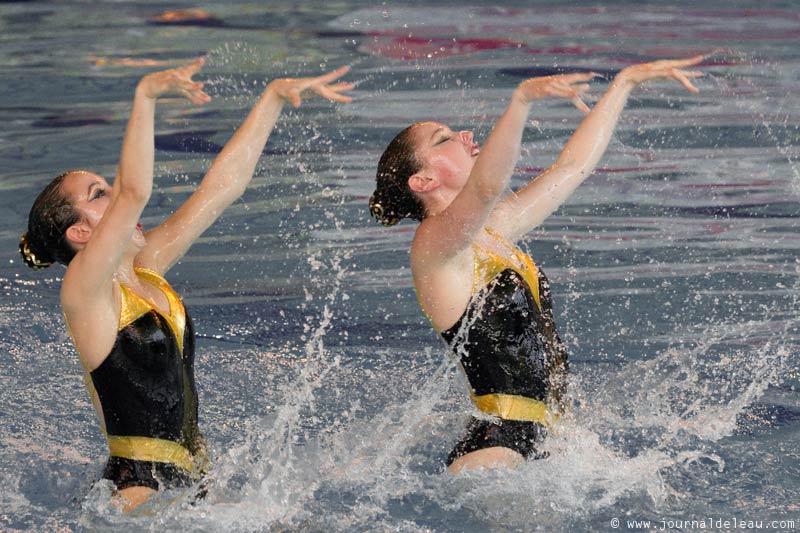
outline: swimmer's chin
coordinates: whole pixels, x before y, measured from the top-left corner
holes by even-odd
[[[147,242],[142,224],[137,224],[136,228],[133,234],[131,239],[133,244],[137,249],[141,249],[146,246]]]

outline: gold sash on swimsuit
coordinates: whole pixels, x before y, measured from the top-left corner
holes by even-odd
[[[136,437],[125,436],[107,435],[110,455],[133,460],[151,462],[157,462],[173,464],[191,473],[198,474],[202,472],[205,462],[205,457],[194,457],[191,452],[179,443],[163,439],[134,436]]]
[[[471,398],[475,406],[482,412],[507,420],[534,422],[547,426],[556,420],[557,415],[550,410],[545,402],[517,395],[499,393],[476,396],[471,392]]]

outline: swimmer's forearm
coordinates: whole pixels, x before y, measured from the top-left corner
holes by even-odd
[[[606,150],[621,113],[634,86],[633,84],[615,78],[612,82],[611,87],[595,105],[570,138],[553,166],[558,167],[571,166],[574,171],[584,178],[593,172],[595,167]]]
[[[593,73],[575,73],[533,78],[524,81],[517,86],[508,107],[485,144],[473,170],[477,183],[483,185],[485,176],[487,187],[480,187],[492,198],[499,196],[507,187],[520,153],[520,147],[523,133],[532,102],[536,100],[552,97],[568,98],[581,110],[588,113],[589,109],[579,97],[588,89],[588,82],[597,75]]]
[[[123,140],[119,163],[112,190],[110,203],[98,225],[94,228],[90,239],[70,263],[62,288],[62,302],[82,302],[88,295],[105,294],[134,232],[138,221],[152,191],[153,174],[155,98],[147,95],[141,82],[137,87]]]
[[[281,113],[285,100],[279,97],[270,84],[266,89],[248,115],[217,157],[200,186],[203,188],[210,187],[218,191],[221,203],[231,203],[243,194],[255,171],[256,166],[268,139]]]
[[[252,178],[260,156],[286,101],[299,107],[302,93],[307,90],[336,101],[349,101],[350,98],[339,93],[353,88],[352,84],[344,83],[328,85],[348,71],[346,67],[314,78],[279,79],[272,81],[260,97],[243,122],[219,154],[196,190],[178,210],[164,222],[146,234],[148,244],[137,257],[138,264],[152,269],[163,274],[184,254],[195,240],[221,215],[222,211],[242,195]]]
[[[480,153],[470,175],[469,184],[474,187],[483,198],[487,200],[497,199],[507,187],[520,153],[520,146],[524,129],[531,106],[531,102],[523,98],[516,91],[505,111],[498,121],[481,149]]]
[[[147,96],[140,83],[136,90],[132,108],[124,136],[116,178],[114,184],[114,193],[132,201],[140,202],[146,204],[152,192],[154,159],[154,118],[156,103],[156,99]]]

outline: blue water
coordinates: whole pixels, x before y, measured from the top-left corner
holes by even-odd
[[[303,4],[280,2],[171,3],[170,7],[202,7],[217,17],[205,25],[158,25],[147,22],[164,8],[157,2],[70,2],[0,2],[0,288],[0,531],[511,531],[608,530],[618,518],[622,529],[693,529],[677,521],[724,519],[800,522],[800,398],[798,298],[800,223],[800,17],[792,3],[721,2],[675,4],[502,2],[490,9],[460,3],[342,2]],[[371,221],[366,206],[380,152],[395,132],[415,120],[432,118],[485,137],[515,85],[526,76],[575,69],[612,74],[632,62],[710,52],[696,96],[674,84],[656,83],[634,94],[600,168],[561,209],[522,243],[552,280],[558,326],[570,349],[572,412],[547,444],[551,457],[514,470],[449,476],[441,465],[471,412],[463,379],[420,311],[413,292],[407,253],[414,226],[407,222],[388,230]],[[123,516],[108,504],[109,486],[98,482],[107,451],[57,304],[61,267],[35,273],[23,267],[15,250],[31,203],[46,182],[64,169],[85,168],[112,177],[135,81],[152,68],[135,64],[144,59],[170,65],[203,53],[208,60],[201,77],[215,101],[201,109],[166,102],[158,108],[156,188],[142,222],[154,226],[185,199],[267,81],[352,64],[356,101],[346,107],[313,100],[284,115],[265,152],[251,187],[168,276],[196,320],[201,425],[216,455],[207,499],[192,505],[190,492],[165,492],[132,515]],[[569,104],[552,101],[535,106],[526,132],[515,187],[552,162],[581,117]],[[588,100],[595,101],[607,85],[599,79]]]

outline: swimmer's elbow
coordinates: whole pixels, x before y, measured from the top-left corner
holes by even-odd
[[[210,190],[217,200],[227,205],[235,201],[243,195],[247,187],[247,182],[237,178],[229,174],[218,175]]]
[[[491,181],[487,183],[485,182],[479,184],[476,188],[476,194],[480,202],[484,204],[489,203],[497,199],[502,194],[506,187],[499,187],[497,181]]]
[[[561,157],[556,162],[547,172],[559,171],[557,173],[582,180],[586,178],[593,173],[596,165],[592,164],[587,161],[577,160],[569,154],[567,157]]]
[[[503,194],[507,187],[508,179],[498,179],[496,175],[492,174],[479,174],[473,178],[471,177],[468,184],[477,200],[483,204],[487,204],[497,200]]]
[[[144,205],[148,202],[152,193],[152,184],[145,184],[125,185],[123,184],[120,188],[119,194],[120,198],[127,202]]]

